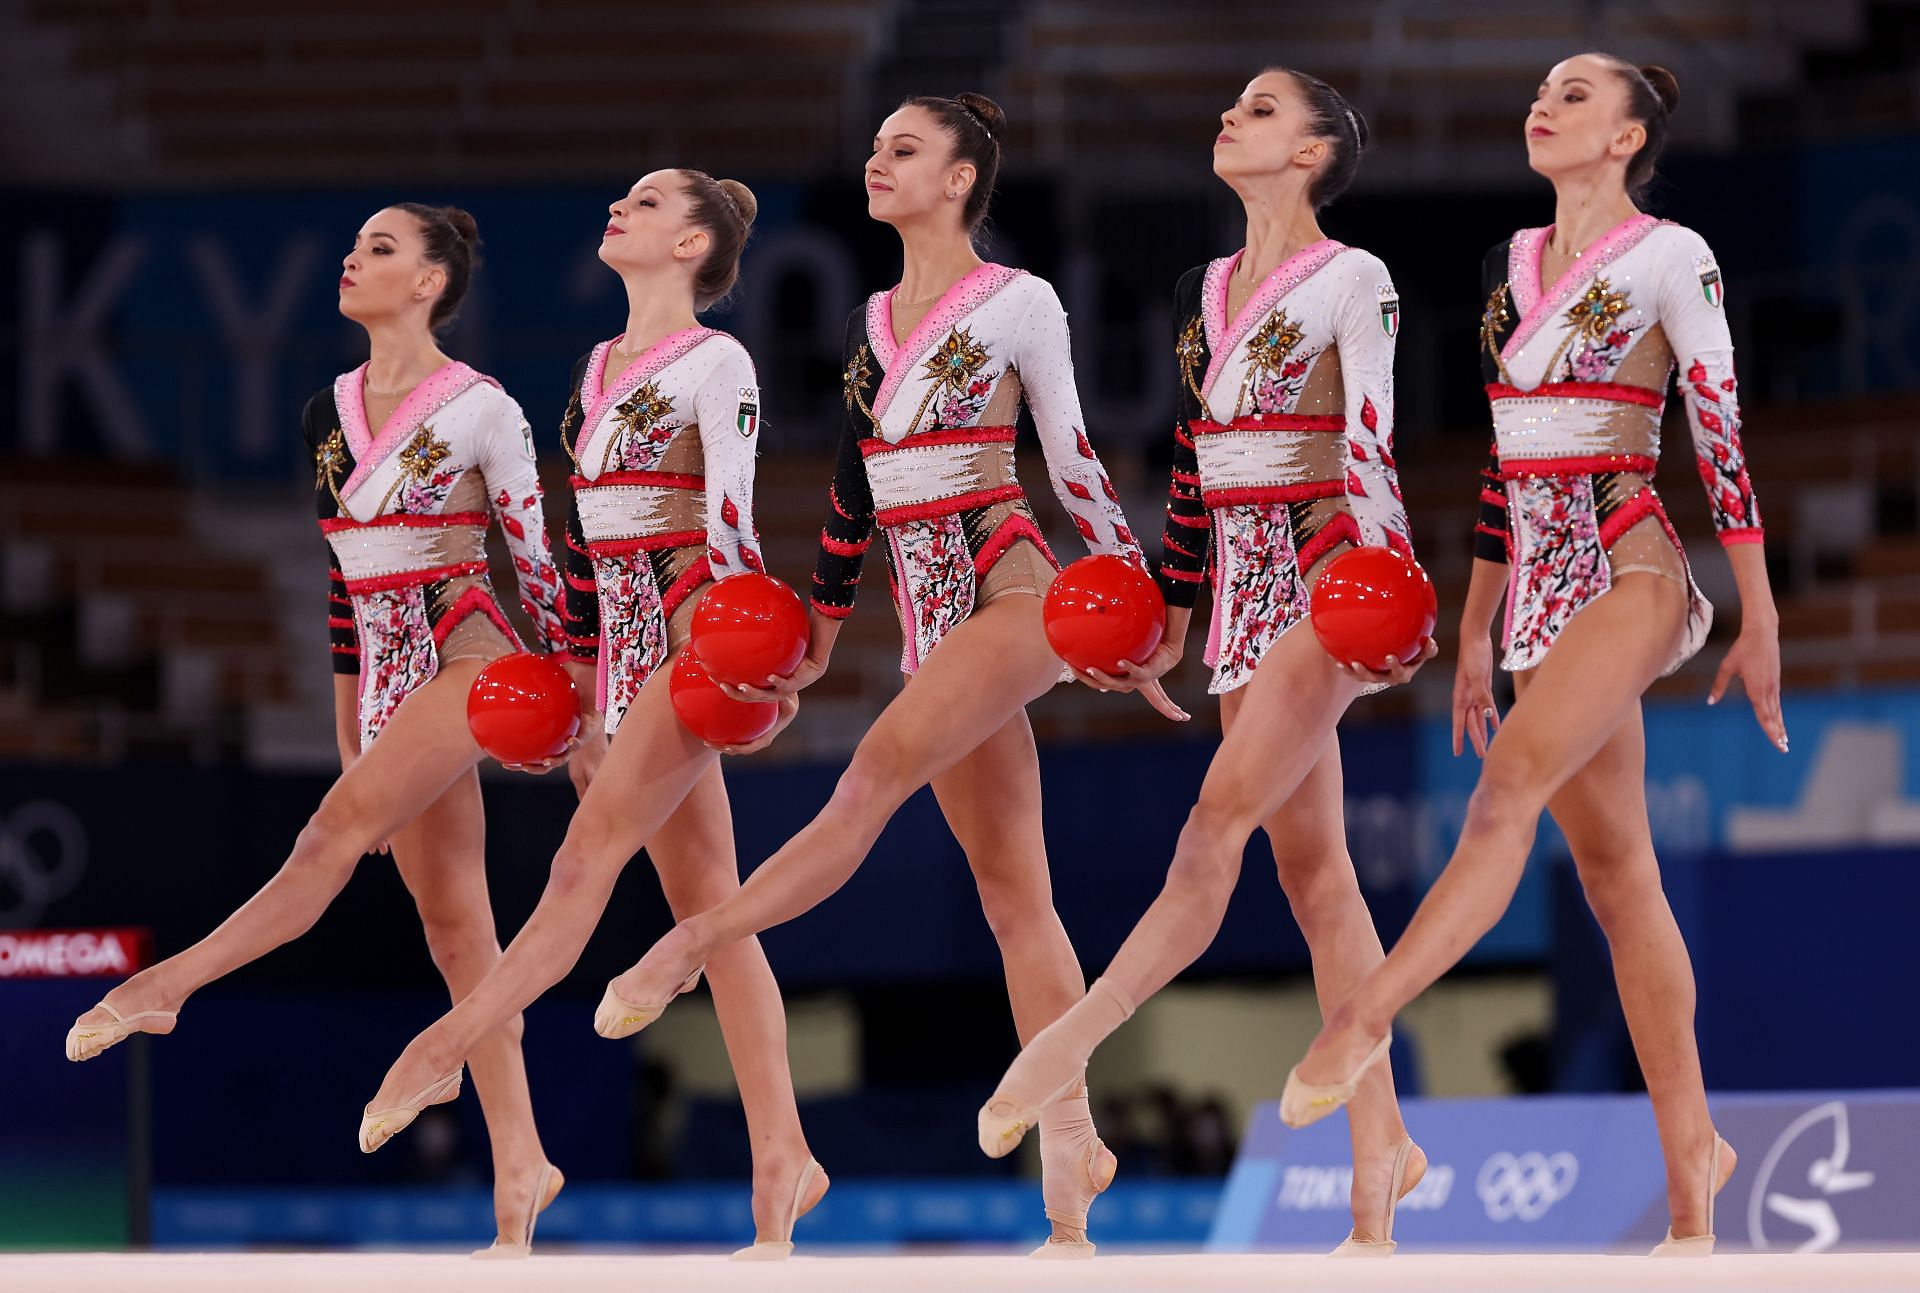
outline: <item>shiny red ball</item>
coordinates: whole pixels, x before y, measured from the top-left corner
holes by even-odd
[[[770,676],[790,676],[803,660],[809,641],[807,613],[799,597],[780,580],[761,573],[742,573],[721,579],[701,597],[692,615],[690,647],[712,678],[733,685],[764,686]]]
[[[1342,664],[1358,664],[1377,672],[1385,672],[1389,654],[1404,664],[1418,655],[1437,622],[1437,600],[1427,573],[1410,557],[1387,547],[1357,547],[1331,560],[1312,589],[1309,609],[1314,633],[1328,654]]]
[[[503,763],[532,763],[560,756],[577,733],[580,723],[580,705],[576,687],[564,667],[550,657],[520,652],[491,661],[476,675],[467,700],[467,716],[472,736],[487,754]]]
[[[1123,661],[1140,663],[1159,645],[1165,630],[1167,607],[1153,579],[1139,565],[1117,555],[1095,555],[1073,562],[1054,579],[1043,602],[1043,619],[1048,643],[1055,653],[1076,669],[1118,674]]]
[[[682,650],[669,677],[670,699],[676,715],[683,726],[701,740],[715,745],[734,746],[749,744],[772,730],[778,720],[779,708],[776,702],[747,702],[735,700],[723,693],[692,650]]]

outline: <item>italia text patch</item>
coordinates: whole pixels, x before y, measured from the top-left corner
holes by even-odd
[[[1724,291],[1720,272],[1712,255],[1703,255],[1694,260],[1693,267],[1700,282],[1704,298],[1709,305],[1715,308],[1722,307]]]

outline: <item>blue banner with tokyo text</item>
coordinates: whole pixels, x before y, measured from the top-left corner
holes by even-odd
[[[1407,1127],[1429,1157],[1426,1176],[1399,1206],[1394,1236],[1407,1250],[1648,1250],[1664,1236],[1668,1219],[1664,1169],[1650,1103],[1642,1096],[1402,1101]],[[1803,1252],[1920,1243],[1920,1091],[1720,1095],[1710,1100],[1717,1129],[1739,1154],[1737,1169],[1717,1200],[1715,1228],[1721,1248]],[[1208,1247],[1215,1251],[1334,1247],[1348,1233],[1351,1172],[1347,1119],[1339,1115],[1297,1132],[1281,1124],[1275,1103],[1257,1109],[1219,1205]]]

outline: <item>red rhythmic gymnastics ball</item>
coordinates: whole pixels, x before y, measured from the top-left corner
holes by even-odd
[[[1418,656],[1437,619],[1437,600],[1427,573],[1411,557],[1387,547],[1365,546],[1353,548],[1330,561],[1311,591],[1310,615],[1314,633],[1328,654],[1341,664],[1358,664],[1376,672],[1386,672],[1389,654],[1403,665]]]
[[[764,686],[771,676],[790,676],[804,658],[809,638],[806,610],[797,595],[781,581],[762,573],[742,573],[721,579],[702,596],[693,613],[690,632],[691,649],[712,679],[732,685]]]
[[[523,652],[499,658],[486,665],[474,679],[467,701],[467,717],[473,738],[487,754],[505,764],[536,763],[562,755],[580,727],[580,706],[576,688],[565,668],[549,657]]]
[[[735,700],[723,693],[692,650],[680,652],[669,678],[670,698],[675,714],[683,726],[702,741],[721,746],[738,746],[752,743],[773,729],[780,715],[777,702],[748,702]]]
[[[1044,599],[1043,618],[1047,640],[1054,652],[1075,669],[1120,674],[1122,662],[1142,663],[1160,643],[1167,623],[1165,601],[1151,577],[1135,563],[1117,555],[1095,555],[1075,561],[1054,579]]]

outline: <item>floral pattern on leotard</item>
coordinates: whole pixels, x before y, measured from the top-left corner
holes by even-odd
[[[427,608],[427,589],[420,584],[407,587],[361,594],[355,598],[356,627],[361,645],[361,673],[359,713],[362,748],[376,737],[407,697],[437,674],[438,650]]]
[[[1707,492],[1717,533],[1758,528],[1760,521],[1740,436],[1741,429],[1736,380],[1731,372],[1716,385],[1703,362],[1691,361],[1679,389],[1693,412],[1701,434],[1696,439],[1696,467]]]
[[[1273,373],[1260,375],[1253,385],[1253,412],[1259,414],[1281,414],[1289,412],[1295,408],[1316,354],[1287,361]]]
[[[958,388],[937,407],[935,429],[972,426],[984,411],[997,378],[995,374],[975,375],[964,387]]]
[[[1588,382],[1608,382],[1633,341],[1633,331],[1629,328],[1613,328],[1598,337],[1576,343],[1568,363],[1570,380]]]
[[[395,511],[420,515],[433,515],[441,510],[461,472],[440,470],[425,479],[408,479],[400,488]]]
[[[593,565],[599,601],[601,641],[600,661],[604,679],[604,722],[607,733],[614,734],[645,681],[664,663],[668,653],[668,627],[653,565],[646,552],[595,555]]]
[[[1244,685],[1276,640],[1309,613],[1309,590],[1299,571],[1290,507],[1282,502],[1231,506],[1217,509],[1221,559],[1217,594],[1222,602],[1218,614],[1221,632],[1210,691],[1218,695]]]
[[[614,409],[620,426],[609,446],[607,465],[609,469],[643,471],[655,469],[675,436],[684,426],[683,422],[669,419],[674,407],[671,399],[662,396],[656,383],[647,382]]]
[[[1538,665],[1575,613],[1611,588],[1611,568],[1600,538],[1592,475],[1516,479],[1510,483],[1510,515],[1515,545],[1511,595],[1511,628],[1504,667],[1512,671]]]
[[[914,581],[907,590],[913,614],[911,654],[903,655],[903,670],[912,672],[953,628],[965,620],[975,607],[976,575],[961,516],[949,515],[930,519],[911,521],[889,528],[890,539],[904,577]]]
[[[424,515],[437,514],[443,507],[460,475],[466,470],[465,465],[456,462],[445,466],[452,455],[452,445],[436,435],[433,425],[422,426],[410,442],[401,450],[398,461],[399,477],[395,486],[397,500],[396,511]]]

